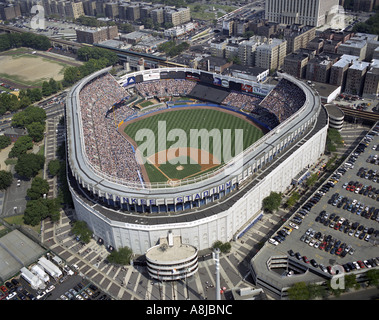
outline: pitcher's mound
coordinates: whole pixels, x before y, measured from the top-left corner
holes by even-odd
[[[176,170],[181,171],[185,168],[181,165],[180,165],[176,167]]]

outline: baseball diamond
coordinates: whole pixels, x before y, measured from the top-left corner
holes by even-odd
[[[145,158],[144,164],[148,177],[144,177],[144,181],[157,182],[168,180],[181,180],[195,176],[225,163],[223,155],[228,147],[227,155],[236,156],[236,144],[241,143],[240,152],[263,136],[263,132],[244,116],[230,111],[204,105],[205,106],[174,108],[150,114],[142,119],[138,118],[131,123],[125,122],[118,129],[136,148],[140,149],[141,144],[145,144],[144,154],[140,156]],[[143,131],[153,132],[154,139],[146,136],[144,140],[136,143],[136,134]],[[176,169],[177,162],[184,165],[180,173]],[[164,143],[157,138],[171,140]],[[149,154],[149,150],[153,150],[154,154]],[[239,128],[239,138],[236,132]]]
[[[73,86],[66,101],[68,181],[78,219],[86,221],[96,237],[116,249],[127,246],[137,255],[143,255],[169,233],[180,238],[181,243],[190,245],[199,250],[208,249],[217,240],[224,242],[232,240],[262,216],[262,200],[272,192],[284,192],[290,188],[294,178],[303,170],[317,161],[324,152],[328,126],[327,112],[321,104],[319,95],[303,82],[282,72],[275,86],[190,68],[161,68],[130,72],[118,78],[112,76],[107,68],[86,77]]]

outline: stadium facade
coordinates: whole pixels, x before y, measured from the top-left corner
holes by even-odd
[[[290,187],[295,177],[305,168],[315,163],[324,152],[328,126],[328,117],[319,96],[304,83],[286,74],[279,75],[297,87],[304,96],[304,103],[298,110],[271,130],[248,148],[217,170],[192,180],[173,185],[163,183],[152,184],[127,181],[110,176],[92,166],[86,154],[79,94],[94,79],[107,73],[110,69],[104,69],[85,78],[72,87],[66,102],[68,179],[77,217],[85,221],[97,237],[116,249],[127,246],[137,254],[144,254],[171,231],[175,236],[180,236],[182,243],[194,246],[198,250],[209,248],[217,240],[225,242],[237,237],[262,215],[261,209],[262,201],[271,191],[284,192]],[[236,92],[243,91],[266,97],[276,87],[189,68],[161,68],[130,73],[118,80],[118,85],[129,89],[137,83],[167,79],[184,79],[208,86]]]

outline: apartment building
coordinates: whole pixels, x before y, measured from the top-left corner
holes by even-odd
[[[225,49],[228,42],[225,38],[214,39],[210,44],[210,51],[212,56],[217,57],[224,58],[225,54]]]
[[[293,0],[289,1],[279,0],[265,0],[265,19],[269,21],[285,24],[300,24],[318,27],[322,25],[327,21],[331,19],[332,9],[339,5],[339,0]]]
[[[344,92],[346,84],[347,72],[350,67],[353,63],[354,61],[358,61],[360,57],[349,55],[342,55],[340,59],[335,63],[332,66],[330,71],[330,75],[329,84],[337,86],[341,86],[341,92]]]
[[[118,30],[117,26],[106,26],[108,27],[96,28],[80,28],[76,29],[77,41],[81,43],[86,43],[90,44],[97,43],[107,40],[110,40],[118,36]]]
[[[376,60],[373,60],[367,71],[365,79],[363,93],[362,95],[365,97],[378,97],[379,93],[379,60],[374,59]]]
[[[255,36],[248,39],[250,40],[245,40],[239,43],[238,50],[238,57],[242,65],[245,65],[250,67],[255,66],[255,53],[256,49],[261,42],[262,41],[266,41],[267,39],[263,37]]]
[[[365,81],[366,74],[370,65],[370,63],[362,61],[354,61],[352,65],[348,68],[347,75],[346,84],[344,92],[349,94],[356,95],[362,95]]]
[[[306,26],[298,24],[294,24],[292,25],[287,25],[283,31],[284,35],[284,38],[287,42],[287,54],[294,52],[302,48],[306,48],[309,42],[315,38],[316,34],[316,27],[310,26]]]
[[[306,79],[312,81],[320,82],[325,83],[329,83],[329,80],[331,68],[334,62],[330,58],[329,56],[315,56],[314,58],[309,60],[307,65],[306,72]]]
[[[283,71],[289,74],[298,78],[304,79],[306,75],[307,65],[310,59],[314,59],[316,52],[315,50],[305,49],[301,49],[297,51],[289,54],[284,58]]]
[[[172,23],[173,26],[175,26],[183,24],[190,21],[191,17],[190,12],[190,8],[175,8],[165,7],[164,15],[165,17],[165,22]]]
[[[0,3],[0,19],[5,20],[11,20],[13,19],[21,16],[21,12],[20,5],[18,4],[12,4],[4,3]]]
[[[351,38],[351,39],[342,44],[338,45],[337,53],[342,54],[344,54],[358,56],[360,60],[364,60],[366,56],[367,46],[367,41],[366,41],[362,39],[355,39]]]
[[[164,23],[164,9],[162,8],[156,8],[151,11],[151,17],[153,21],[153,23],[157,24],[161,24]]]
[[[116,2],[109,2],[105,4],[105,13],[106,17],[111,18],[109,19],[114,19],[119,17],[119,4]]]
[[[286,50],[287,44],[286,40],[282,39],[269,38],[266,42],[261,44],[256,48],[255,55],[255,66],[258,67],[270,70],[278,69],[282,67],[284,62],[284,59],[286,55]]]

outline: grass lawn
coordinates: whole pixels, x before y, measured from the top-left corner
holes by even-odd
[[[153,102],[149,101],[145,101],[139,104],[142,108],[144,108],[153,104]]]
[[[245,149],[264,135],[262,131],[250,122],[228,113],[214,109],[179,109],[157,114],[130,124],[126,126],[125,133],[133,139],[144,152],[143,156],[148,157],[160,151],[167,149],[181,147],[196,147],[215,155],[224,164],[223,154],[235,156],[235,139],[238,128],[243,134],[242,139],[243,149]],[[176,179],[180,179],[196,173],[197,171],[201,171],[198,164],[183,165],[183,170],[177,170],[178,164],[174,164],[166,163],[159,166],[159,170],[151,164],[145,164],[145,166],[151,182],[167,181],[167,176]],[[144,129],[153,133],[154,139],[144,134]],[[142,134],[143,141],[136,141],[136,133]],[[214,139],[211,134],[213,130],[220,135]],[[161,122],[160,130],[158,130],[158,122]],[[166,125],[166,130],[163,129],[162,123]],[[166,177],[161,171],[165,172]],[[221,155],[220,159],[217,155]]]

